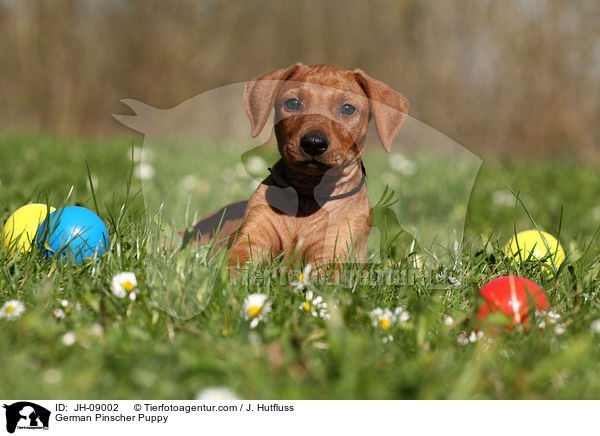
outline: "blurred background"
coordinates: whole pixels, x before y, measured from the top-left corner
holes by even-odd
[[[327,63],[350,69],[358,67],[405,94],[411,104],[411,115],[445,134],[481,157],[548,156],[590,161],[600,158],[600,86],[600,3],[595,0],[572,2],[560,0],[468,0],[443,2],[431,0],[379,1],[348,0],[327,2],[275,0],[255,1],[187,0],[163,1],[135,0],[0,0],[0,128],[6,131],[36,131],[99,138],[131,133],[110,116],[114,113],[129,113],[118,101],[130,97],[160,108],[169,108],[210,89],[245,80],[299,61],[306,64]]]

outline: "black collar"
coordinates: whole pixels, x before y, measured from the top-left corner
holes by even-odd
[[[323,203],[329,201],[341,199],[349,197],[354,195],[358,193],[366,182],[366,171],[363,163],[361,161],[361,167],[362,175],[360,183],[356,187],[350,191],[346,193],[341,194],[332,196],[319,196],[302,194],[296,191],[299,199],[314,200]],[[273,172],[271,168],[268,168],[269,172]]]

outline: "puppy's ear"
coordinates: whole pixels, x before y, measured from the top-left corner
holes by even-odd
[[[407,118],[409,105],[407,99],[401,94],[382,82],[374,79],[359,69],[354,70],[356,80],[361,86],[369,99],[369,103],[371,114],[374,119],[377,132],[384,149],[390,153],[392,143]]]
[[[298,63],[287,68],[274,71],[252,79],[245,86],[244,100],[245,106],[251,125],[251,133],[252,137],[256,137],[262,130],[267,120],[273,106],[276,93],[280,88],[283,82],[294,74],[302,64]]]

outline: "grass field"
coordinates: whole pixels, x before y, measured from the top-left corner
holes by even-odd
[[[406,236],[383,260],[373,244],[369,272],[377,271],[379,280],[348,277],[338,283],[324,279],[307,280],[303,290],[294,291],[299,274],[276,276],[281,267],[277,261],[231,280],[222,264],[224,252],[209,258],[207,247],[163,250],[160,242],[200,217],[229,201],[249,196],[268,165],[269,159],[240,162],[240,149],[228,144],[193,144],[195,160],[177,159],[183,151],[176,145],[153,144],[141,162],[131,162],[132,148],[143,144],[129,140],[87,141],[42,135],[4,134],[0,136],[0,222],[4,222],[15,209],[31,201],[58,205],[80,205],[99,212],[111,234],[110,248],[99,263],[73,264],[44,260],[37,251],[17,259],[0,250],[0,306],[12,298],[25,303],[25,313],[16,320],[0,319],[0,398],[195,398],[205,387],[225,387],[242,399],[512,399],[600,398],[600,334],[595,331],[600,314],[599,277],[599,243],[593,238],[600,224],[600,168],[587,164],[559,161],[484,162],[475,180],[471,168],[464,168],[447,156],[406,154],[404,165],[390,165],[390,157],[373,150],[366,158],[370,196],[374,205],[387,182],[400,200],[394,207],[401,223],[407,221],[425,236],[412,252]],[[546,291],[555,320],[537,316],[535,325],[545,320],[545,327],[519,328],[476,337],[474,315],[481,302],[477,291],[491,279],[508,274],[522,275],[538,283]],[[537,226],[560,237],[568,258],[557,272],[546,275],[536,262],[513,264],[503,257],[502,248],[512,233]],[[255,327],[244,315],[244,302],[251,293],[266,293],[270,310]],[[135,273],[139,292],[136,299],[118,298],[110,288],[114,275],[127,271]],[[328,305],[315,315],[303,310],[308,291]],[[401,308],[385,331],[374,312]],[[449,230],[445,223],[459,224],[455,238],[426,234]],[[87,179],[93,179],[94,196]]]

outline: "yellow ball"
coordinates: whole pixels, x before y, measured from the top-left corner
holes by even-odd
[[[46,217],[48,212],[48,206],[44,204],[29,204],[20,208],[11,215],[6,222],[3,228],[2,235],[2,245],[9,248],[10,255],[19,254],[30,251],[32,246],[32,243],[35,239],[37,230]],[[56,210],[53,206],[49,208],[50,213]]]
[[[551,268],[553,264],[557,270],[565,259],[565,253],[562,247],[555,237],[548,233],[536,230],[527,230],[519,233],[508,242],[504,249],[505,254],[514,260],[520,262],[521,260],[534,259],[543,260]]]

